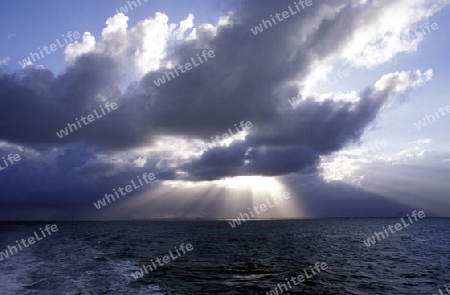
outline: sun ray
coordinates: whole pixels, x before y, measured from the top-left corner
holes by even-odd
[[[131,215],[135,218],[149,218],[162,217],[159,212],[167,210],[166,217],[183,218],[195,218],[200,217],[225,219],[236,218],[241,213],[250,215],[250,209],[254,214],[253,218],[261,219],[270,218],[296,218],[306,216],[303,211],[305,208],[297,197],[284,184],[274,177],[252,176],[238,176],[219,180],[194,182],[190,181],[173,180],[163,181],[157,184],[154,188],[141,192],[134,196],[130,195],[125,204],[115,210],[119,214],[125,216]],[[259,209],[264,203],[267,208],[265,212]],[[281,197],[289,192],[290,198]],[[154,208],[166,208],[157,212]],[[258,211],[254,210],[255,205]]]

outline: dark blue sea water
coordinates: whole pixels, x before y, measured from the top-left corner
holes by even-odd
[[[373,231],[381,231],[383,226],[394,225],[400,219],[337,219],[315,220],[249,221],[233,229],[226,221],[159,221],[137,222],[48,222],[57,224],[59,231],[0,262],[0,295],[25,294],[204,294],[264,294],[292,276],[297,276],[316,262],[326,262],[329,268],[323,272],[283,293],[289,294],[438,294],[439,287],[447,295],[443,285],[450,283],[450,219],[422,219],[370,247],[364,245],[363,240],[373,235]],[[27,238],[46,223],[1,223],[0,228],[0,251],[4,251],[8,245],[16,245],[15,240]],[[177,259],[136,281],[131,275],[150,260],[167,255],[169,251],[183,244],[193,244],[194,250],[183,255]]]

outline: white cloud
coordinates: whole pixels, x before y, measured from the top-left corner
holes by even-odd
[[[379,91],[383,91],[387,88],[394,86],[393,92],[395,93],[402,92],[410,88],[416,88],[421,86],[432,78],[434,70],[430,69],[423,73],[419,70],[413,71],[406,71],[391,73],[382,76],[375,84],[375,90]]]
[[[442,9],[445,5],[450,4],[448,0],[437,1],[432,5],[426,0],[412,0],[386,1],[376,0],[367,3],[368,9],[363,12],[360,16],[361,24],[353,34],[351,39],[343,49],[341,57],[355,67],[370,68],[389,61],[397,54],[403,52],[411,52],[416,51],[417,45],[424,39],[422,35],[411,41],[405,39],[416,27],[419,22],[426,20]]]
[[[163,13],[156,13],[155,18],[149,18],[141,22],[131,29],[129,33],[129,43],[134,54],[133,63],[134,61],[135,68],[139,76],[143,76],[147,72],[158,70],[161,66],[162,61],[166,56],[166,51],[169,39],[173,36],[176,25],[169,23],[169,19],[167,15]]]
[[[147,162],[147,161],[146,157],[140,157],[136,158],[133,162],[133,163],[135,166],[136,167],[144,167]]]
[[[214,36],[218,26],[225,26],[230,24],[230,16],[220,17],[217,28],[210,24],[201,24],[194,28],[194,15],[190,14],[178,24],[170,23],[169,18],[165,13],[158,12],[153,16],[138,22],[134,27],[128,28],[128,17],[120,12],[106,21],[106,26],[102,32],[101,38],[97,43],[95,37],[88,32],[84,33],[83,42],[70,44],[65,51],[66,56],[65,60],[69,64],[73,63],[78,56],[91,52],[107,55],[113,58],[121,64],[124,72],[127,76],[129,80],[138,80],[143,77],[146,73],[170,66],[170,64],[162,64],[167,55],[167,48],[171,42],[183,42],[199,38]],[[186,33],[190,34],[186,37]]]
[[[67,64],[72,64],[78,56],[82,55],[89,52],[93,50],[96,44],[95,37],[90,34],[89,32],[85,32],[83,35],[83,41],[80,43],[76,41],[75,42],[68,45],[65,50],[65,60]]]
[[[6,65],[12,60],[8,57],[4,57],[6,58],[0,59],[0,66]]]
[[[433,76],[433,71],[434,70],[430,69],[422,73],[420,70],[412,71],[406,71],[391,73],[384,75],[376,82],[374,86],[375,90],[374,94],[380,93],[389,90],[393,95],[390,96],[390,101],[384,105],[384,108],[388,108],[392,106],[395,102],[395,94],[407,91],[409,89],[413,89],[417,88],[421,86],[426,82],[430,81]]]
[[[368,153],[362,149],[348,149],[350,150],[340,151],[330,156],[321,156],[321,162],[319,167],[320,173],[323,178],[325,182],[338,181],[344,181],[355,185],[359,185],[360,181],[364,178],[364,175],[358,173],[364,164],[372,163],[368,156]]]
[[[361,10],[355,15],[354,30],[349,30],[349,35],[342,46],[329,56],[320,60],[313,61],[312,70],[305,79],[299,82],[303,97],[318,93],[314,91],[318,85],[333,71],[335,62],[341,62],[351,67],[368,69],[389,62],[399,53],[409,53],[417,51],[417,45],[428,37],[420,34],[411,41],[407,39],[421,23],[427,21],[436,13],[449,4],[450,0],[439,0],[432,4],[425,0],[409,0],[387,1],[376,0],[372,1],[353,1],[352,9]],[[317,30],[324,19],[331,19],[337,16],[340,10],[336,8],[333,12],[325,10],[319,15],[310,21],[310,32],[302,36],[302,42],[306,41],[308,35]]]
[[[322,156],[320,166],[321,175],[325,181],[345,181],[357,185],[364,179],[365,175],[362,169],[374,161],[383,163],[383,165],[392,164],[398,165],[404,163],[409,159],[414,159],[422,157],[427,151],[417,146],[412,150],[406,150],[391,156],[387,156],[383,155],[377,151],[373,152],[374,148],[361,148],[347,147],[346,149],[336,152],[329,156]],[[423,73],[419,71],[414,71],[390,73],[383,76],[374,84],[373,98],[383,97],[382,93],[387,91],[393,95],[397,93],[404,92],[412,88],[416,88],[422,85],[431,79],[433,71],[429,70]],[[351,94],[342,94],[340,100],[344,101],[359,100],[357,94],[353,93]],[[421,143],[431,143],[432,139],[425,139],[417,141]],[[394,101],[387,101],[385,105],[392,105]]]
[[[194,26],[194,16],[193,14],[189,14],[188,17],[180,22],[179,28],[174,31],[174,34],[177,40],[184,40],[186,31],[193,28]]]

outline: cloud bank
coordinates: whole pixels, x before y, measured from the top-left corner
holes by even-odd
[[[118,184],[143,172],[155,172],[157,180],[208,181],[237,176],[284,176],[316,173],[322,157],[338,152],[351,143],[358,142],[366,129],[383,110],[395,104],[397,97],[424,85],[434,75],[431,69],[409,69],[387,74],[361,89],[348,93],[327,95],[325,99],[311,90],[320,77],[332,70],[332,64],[340,62],[356,68],[373,68],[389,61],[397,54],[415,50],[400,38],[421,21],[426,20],[445,6],[448,1],[437,1],[431,6],[424,1],[353,1],[338,0],[325,3],[314,1],[312,6],[255,36],[250,30],[271,14],[281,11],[292,3],[288,1],[246,1],[218,20],[217,24],[196,24],[194,15],[190,14],[178,24],[170,23],[168,15],[159,12],[129,28],[127,15],[118,14],[108,19],[99,38],[85,31],[82,42],[69,45],[65,52],[66,71],[59,76],[41,66],[30,65],[16,73],[0,72],[0,107],[9,111],[0,117],[0,138],[3,152],[22,151],[22,165],[1,176],[0,203],[11,207],[23,202],[52,207],[46,211],[61,210],[68,204],[81,207]],[[227,132],[228,128],[242,121],[252,121],[253,127],[243,140],[234,140],[199,154],[192,153],[196,144]],[[90,113],[108,101],[117,103],[120,108],[104,118],[62,139],[55,134],[77,118]],[[175,66],[189,61],[204,50],[213,50],[216,57],[157,88],[153,82]],[[164,145],[171,139],[182,141],[182,149],[174,150]],[[287,99],[300,94],[301,101],[292,108]],[[400,6],[405,9],[400,19],[396,12]],[[171,160],[176,152],[182,155],[175,160]],[[64,203],[57,198],[64,194]]]

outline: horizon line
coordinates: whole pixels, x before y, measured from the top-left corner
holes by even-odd
[[[125,222],[148,221],[230,221],[238,219],[236,218],[148,218],[144,219],[107,219],[103,220],[97,219],[73,219],[71,220],[67,219],[43,220],[42,219],[36,220],[0,220],[0,223],[9,222]],[[246,219],[242,222],[253,221],[270,221],[293,220],[310,220],[333,219],[397,219],[406,218],[406,216],[398,217],[385,217],[381,216],[377,217],[356,217],[316,217],[282,218],[256,218]],[[423,219],[450,219],[450,217],[444,217],[435,216],[431,217],[426,217]]]

